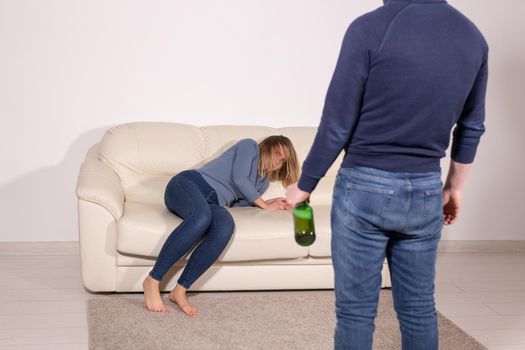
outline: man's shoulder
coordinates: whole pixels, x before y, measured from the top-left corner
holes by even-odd
[[[448,3],[446,6],[450,11],[451,16],[453,16],[457,21],[461,22],[463,27],[468,29],[473,36],[477,38],[480,42],[485,54],[486,54],[489,48],[486,40],[480,29],[478,28],[476,24],[460,11]]]
[[[388,25],[397,14],[407,7],[409,3],[397,1],[393,1],[386,4],[364,14],[356,18],[353,23],[364,26],[371,25],[377,25],[382,23],[386,23]]]
[[[358,17],[351,22],[348,29],[348,32],[364,37],[368,37],[370,49],[374,49],[382,40],[389,26],[400,12],[407,7],[407,3],[398,1],[394,2],[391,2],[386,5],[377,8]]]

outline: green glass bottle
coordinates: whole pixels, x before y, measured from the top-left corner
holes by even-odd
[[[295,240],[299,245],[304,246],[310,246],[316,239],[312,207],[308,203],[307,201],[296,204],[293,210],[294,224]]]

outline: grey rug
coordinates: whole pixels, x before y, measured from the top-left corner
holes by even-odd
[[[334,297],[332,291],[296,291],[298,292],[210,293],[188,293],[190,302],[200,310],[195,318],[184,315],[163,293],[163,300],[170,310],[169,314],[151,313],[144,308],[142,295],[121,296],[115,295],[88,300],[89,349],[181,349],[185,350],[232,349],[310,349],[314,350],[333,349],[333,333],[335,325]],[[390,290],[382,290],[374,337],[374,349],[401,349],[399,326],[392,304],[392,296]],[[467,350],[487,349],[438,312],[440,339],[440,349]]]

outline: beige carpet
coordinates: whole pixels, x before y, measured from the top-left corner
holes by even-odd
[[[168,315],[147,312],[143,306],[142,295],[121,296],[115,295],[88,300],[89,349],[172,349],[195,350],[222,349],[228,350],[239,349],[287,349],[310,349],[314,350],[333,349],[333,333],[335,324],[334,301],[333,291],[299,291],[284,293],[280,292],[252,293],[201,293],[189,294],[190,302],[199,308],[199,315],[194,318],[183,315],[176,306],[167,300],[167,294],[162,295],[170,310]],[[390,290],[382,290],[374,338],[374,349],[401,349],[398,323],[392,304],[392,296]],[[439,314],[440,349],[467,350],[486,349],[447,319]]]

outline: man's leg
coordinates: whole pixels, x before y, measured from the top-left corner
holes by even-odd
[[[434,296],[435,268],[438,245],[441,235],[443,220],[441,193],[441,182],[439,178],[437,180],[427,182],[426,188],[411,187],[411,203],[404,232],[400,233],[392,233],[390,241],[387,247],[387,257],[390,269],[394,302],[401,329],[403,350],[438,350],[438,332]],[[436,175],[429,175],[430,180]],[[418,180],[425,182],[424,178]]]
[[[434,296],[435,262],[440,233],[433,235],[418,239],[406,239],[396,240],[392,239],[387,249],[387,253],[391,275],[394,304],[400,324],[402,339],[402,350],[438,350],[438,335]]]
[[[348,200],[360,201],[359,194],[354,193],[351,199],[347,197],[345,186],[346,180],[344,176],[338,176],[334,192],[331,217],[332,231],[332,255],[335,278],[336,309],[337,323],[334,340],[336,349],[347,350],[357,349],[362,350],[372,349],[373,334],[375,329],[374,322],[377,312],[377,307],[381,285],[381,272],[385,256],[385,250],[388,239],[381,231],[363,230],[348,227],[348,215],[353,215],[347,210]]]

